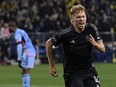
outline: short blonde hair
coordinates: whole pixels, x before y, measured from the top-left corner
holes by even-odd
[[[80,4],[76,5],[74,5],[70,10],[70,15],[73,15],[75,12],[80,11],[85,11],[85,7]]]

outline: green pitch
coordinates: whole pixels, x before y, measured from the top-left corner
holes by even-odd
[[[48,64],[43,64],[39,65],[35,66],[36,67],[32,70],[31,71],[31,87],[64,87],[64,81],[62,75],[63,71],[62,68],[62,64],[56,64],[56,66],[59,76],[57,78],[53,78],[49,73],[49,68]],[[19,68],[17,67],[19,66],[0,66],[0,87],[22,87],[21,84],[21,76],[20,72],[21,73]],[[95,64],[96,66],[97,71],[98,71],[101,83],[101,87],[116,87],[116,64]]]

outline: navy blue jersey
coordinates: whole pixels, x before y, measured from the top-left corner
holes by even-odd
[[[75,31],[73,26],[71,26],[68,28],[61,30],[51,37],[52,42],[54,46],[59,46],[57,45],[61,44],[63,45],[64,53],[65,57],[63,63],[64,61],[64,71],[67,72],[78,72],[78,70],[82,69],[86,69],[91,65],[93,60],[92,58],[92,54],[93,46],[89,41],[89,35],[91,34],[97,42],[100,41],[102,41],[101,37],[99,35],[98,30],[95,25],[91,24],[92,23],[87,23],[84,30],[80,33],[79,33]]]

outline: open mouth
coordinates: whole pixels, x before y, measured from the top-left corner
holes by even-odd
[[[79,23],[80,26],[84,26],[84,22],[80,22],[82,23]]]
[[[78,24],[83,25],[84,25],[84,22],[81,22]]]

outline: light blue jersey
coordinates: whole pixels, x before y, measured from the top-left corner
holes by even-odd
[[[35,57],[36,53],[36,51],[29,37],[25,31],[21,29],[17,28],[14,35],[17,45],[17,49],[18,59],[19,62],[21,59],[23,68],[33,68],[34,64]]]

